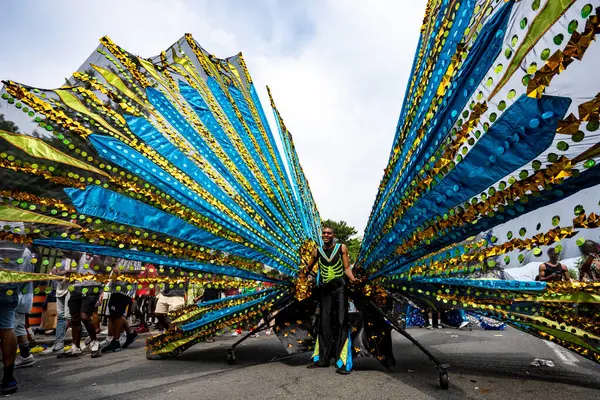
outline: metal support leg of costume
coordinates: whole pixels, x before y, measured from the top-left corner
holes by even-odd
[[[317,363],[322,366],[327,366],[332,358],[337,359],[336,366],[340,369],[350,371],[352,367],[352,362],[351,347],[348,323],[347,308],[348,305],[345,285],[335,288],[331,288],[323,287],[321,291],[320,314],[320,324],[319,333],[316,346],[313,355],[313,362]]]
[[[394,329],[405,337],[415,345],[419,349],[434,363],[435,363],[439,373],[439,380],[441,388],[445,390],[449,387],[447,370],[450,366],[447,364],[441,364],[436,357],[432,354],[420,343],[409,334],[405,329],[401,327],[395,319],[389,317],[382,309],[372,302],[371,301],[371,306],[385,319],[387,320]]]
[[[263,316],[263,322],[258,325],[247,334],[236,342],[229,348],[227,348],[227,362],[230,366],[236,363],[235,350],[236,347],[250,337],[264,329],[268,328],[270,323],[274,320],[276,316],[274,313],[269,316]],[[287,308],[293,302],[289,302],[279,309],[280,312]]]

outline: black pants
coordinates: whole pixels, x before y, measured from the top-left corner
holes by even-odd
[[[427,308],[425,312],[425,326],[429,326],[432,324],[434,328],[437,328],[440,324],[441,321],[438,317],[439,313],[440,312],[433,308]],[[432,319],[432,323],[430,325],[429,320],[429,314],[431,314]]]
[[[111,293],[108,305],[110,318],[113,322],[114,321],[121,318],[124,316],[128,306],[130,306],[132,302],[132,298],[128,296],[121,293]]]
[[[156,300],[155,296],[145,295],[140,295],[136,301],[137,305],[134,313],[140,322],[147,325],[151,322],[154,311]]]
[[[344,340],[348,333],[348,320],[347,311],[348,303],[345,283],[342,279],[341,282],[331,282],[321,288],[320,314],[319,341],[319,364],[324,365],[328,365],[331,358],[337,359],[344,344]]]

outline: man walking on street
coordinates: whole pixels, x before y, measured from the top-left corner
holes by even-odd
[[[126,319],[125,315],[127,308],[132,306],[133,300],[137,289],[137,285],[122,278],[120,280],[118,276],[133,275],[138,275],[141,271],[141,262],[122,259],[118,259],[115,266],[112,268],[111,277],[113,278],[108,284],[108,288],[111,293],[108,304],[109,314],[109,330],[108,334],[112,339],[108,346],[101,349],[102,353],[111,352],[118,352],[122,348],[126,348],[137,339],[138,334],[133,332]],[[122,346],[119,339],[124,328],[126,335],[126,340]]]
[[[70,319],[70,315],[68,307],[69,293],[69,282],[65,280],[60,281],[53,281],[53,284],[55,292],[57,313],[57,318],[55,340],[53,345],[40,353],[43,356],[56,354],[57,358],[62,358],[64,355],[64,344],[67,328],[67,324]],[[78,265],[76,261],[65,256],[60,264],[52,269],[49,273],[56,275],[65,276],[72,267],[74,268]]]
[[[15,336],[16,334],[20,354],[15,361],[15,368],[19,368],[34,365],[36,360],[30,352],[26,322],[27,316],[30,312],[33,304],[33,282],[28,282],[21,285],[21,286],[18,298],[19,299],[17,308],[15,314]],[[23,261],[23,272],[34,272],[34,265],[29,261]]]
[[[181,284],[168,283],[164,283],[163,289],[157,298],[157,302],[155,310],[155,316],[162,329],[169,329],[171,325],[168,319],[168,313],[176,311],[184,307],[185,305],[185,295],[187,288],[187,284],[179,283]]]
[[[343,374],[349,374],[352,369],[352,354],[347,316],[348,302],[346,288],[346,277],[352,282],[356,281],[349,264],[348,251],[347,247],[343,244],[336,243],[333,229],[325,226],[322,231],[323,247],[314,250],[307,270],[312,271],[313,266],[318,262],[318,270],[316,278],[320,291],[320,323],[317,341],[313,355],[313,363],[308,366],[309,368],[328,367],[331,358],[336,359],[336,372]]]
[[[18,387],[17,382],[13,375],[15,364],[17,349],[17,340],[14,329],[15,325],[15,315],[19,301],[18,296],[21,284],[2,284],[0,287],[0,339],[3,367],[3,375],[0,386],[0,395],[9,395],[17,392]],[[33,255],[26,245],[9,241],[0,241],[0,258],[2,261],[2,267],[11,271],[22,271],[26,263],[30,263]],[[10,233],[17,235],[24,235],[24,225],[21,223],[15,223],[0,221],[0,227],[10,227]]]
[[[67,304],[71,315],[71,325],[73,340],[73,344],[70,350],[64,354],[69,357],[78,356],[82,354],[82,350],[80,346],[82,323],[85,327],[91,340],[90,345],[91,355],[92,359],[101,355],[99,344],[96,334],[96,329],[92,321],[92,315],[99,297],[102,284],[94,280],[85,280],[76,282],[69,287],[70,297]],[[68,258],[79,259],[76,269],[70,269],[69,273],[76,272],[80,274],[94,275],[101,272],[104,268],[97,258],[85,253],[80,254],[76,253],[63,252]]]

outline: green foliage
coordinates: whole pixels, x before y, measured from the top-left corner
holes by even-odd
[[[358,238],[352,238],[348,240],[347,245],[349,254],[349,258],[350,264],[352,264],[356,263],[359,253],[362,242],[362,239]]]
[[[574,267],[578,270],[580,270],[585,261],[586,261],[587,257],[583,255],[579,257],[575,263]]]
[[[574,280],[578,280],[579,278],[579,274],[578,270],[571,268],[569,268],[568,271],[568,273],[571,279]]]
[[[11,120],[6,120],[3,114],[0,114],[0,130],[2,130],[13,133],[18,133],[19,129],[14,122],[10,121]]]
[[[357,234],[357,230],[353,226],[349,226],[345,221],[341,221],[337,222],[329,219],[322,221],[322,227],[326,226],[331,227],[334,231],[335,236],[340,242],[348,245],[348,242],[351,237]]]

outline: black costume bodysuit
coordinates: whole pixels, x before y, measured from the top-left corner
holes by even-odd
[[[328,249],[319,248],[317,253],[318,265],[317,283],[320,289],[320,322],[319,333],[313,357],[313,361],[323,365],[329,365],[330,359],[334,357],[338,360],[336,364],[338,368],[352,369],[350,342],[348,331],[347,310],[348,306],[342,252],[340,243]]]

